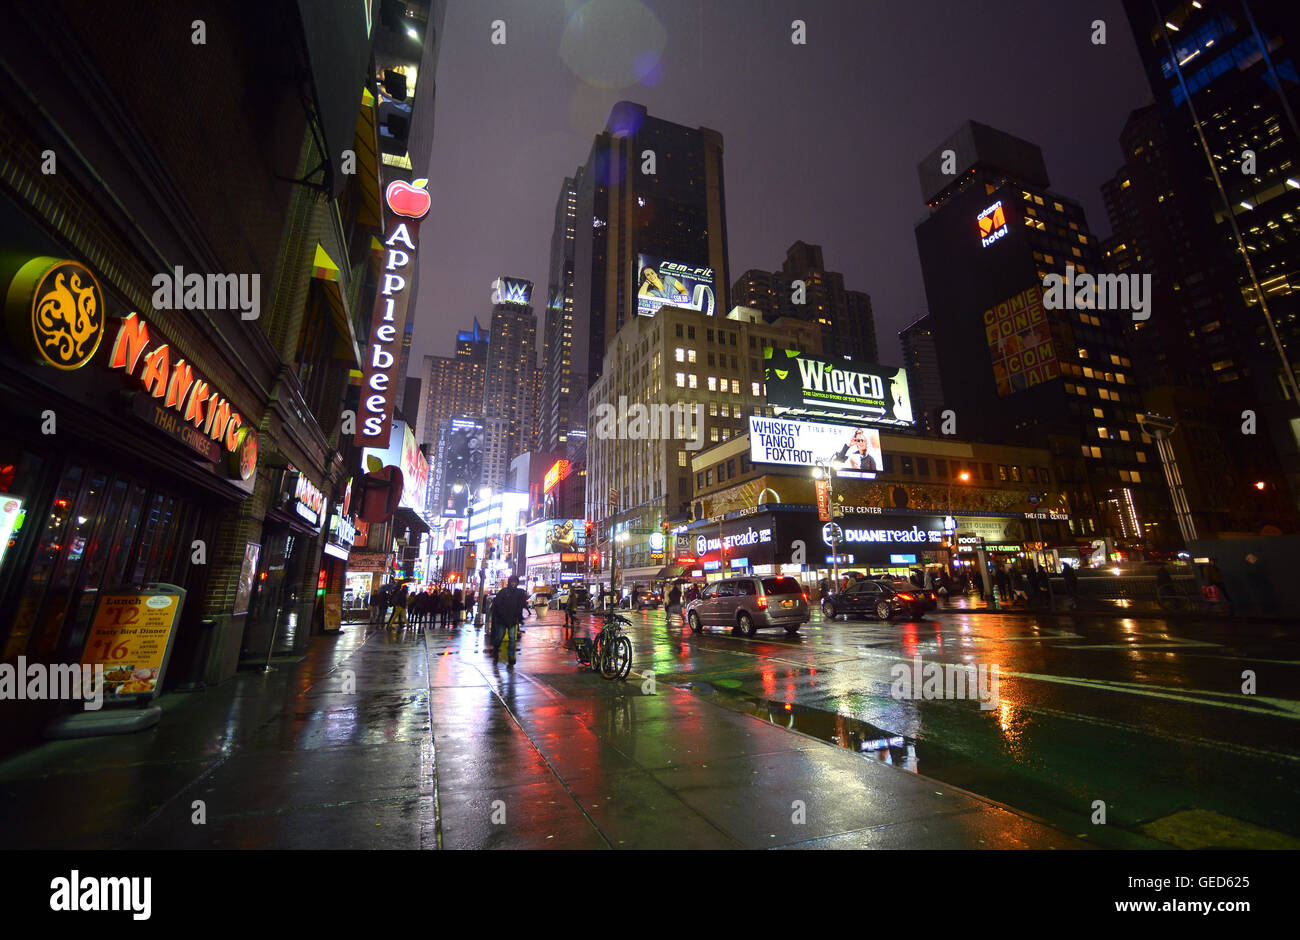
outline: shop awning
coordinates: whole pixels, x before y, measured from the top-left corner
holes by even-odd
[[[685,566],[677,565],[667,565],[660,569],[659,573],[655,576],[655,580],[665,580],[677,578],[682,576],[686,570]]]
[[[313,259],[312,277],[320,286],[324,293],[338,336],[338,341],[335,345],[334,355],[359,366],[361,361],[360,349],[340,286],[341,269],[318,242]]]
[[[375,98],[368,88],[362,94],[362,104],[356,128],[354,146],[357,162],[356,170],[360,189],[357,217],[357,224],[377,230],[382,229],[382,201],[378,151],[378,136]]]

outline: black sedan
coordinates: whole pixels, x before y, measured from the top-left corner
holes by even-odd
[[[917,599],[923,612],[927,612],[936,609],[938,605],[938,597],[935,591],[916,587],[907,579],[882,577],[872,579],[890,588],[896,593],[913,594]]]
[[[899,615],[908,620],[919,620],[927,608],[927,602],[918,591],[896,589],[891,583],[863,580],[850,584],[844,591],[822,598],[822,613],[829,621],[840,617],[855,619],[870,615],[882,620],[890,620]]]

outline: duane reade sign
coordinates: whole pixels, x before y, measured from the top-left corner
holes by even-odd
[[[774,350],[770,346],[764,350],[767,401],[778,415],[825,417],[874,425],[909,426],[914,423],[905,369],[868,363],[857,363],[844,357],[829,358],[792,350]]]
[[[390,183],[384,194],[391,218],[385,233],[383,263],[380,285],[370,325],[355,442],[358,446],[385,449],[389,443],[400,361],[400,343],[406,324],[410,282],[414,273],[420,221],[430,209],[431,197],[422,187],[427,181],[419,180],[412,184],[399,180]]]

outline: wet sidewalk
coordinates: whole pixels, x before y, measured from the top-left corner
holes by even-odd
[[[515,670],[490,663],[476,630],[370,631],[358,623],[339,636],[315,640],[307,660],[239,678],[205,693],[164,696],[161,724],[140,734],[49,743],[0,764],[0,846],[55,848],[1084,848],[1086,843],[981,798],[732,710],[661,682],[652,696],[638,673],[620,684],[578,668],[562,645],[559,613],[529,622]]]

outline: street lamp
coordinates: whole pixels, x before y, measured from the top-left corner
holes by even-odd
[[[832,538],[833,592],[839,593],[838,548],[838,529],[835,517],[835,500],[833,488],[833,467],[827,460],[817,460],[815,468],[812,472],[815,480],[826,480],[828,490],[827,499],[829,509],[831,538]]]
[[[475,626],[477,630],[482,627],[484,617],[482,599],[486,570],[487,558],[485,552],[479,568],[479,583],[476,601]],[[474,508],[474,497],[471,493],[467,498],[467,515],[466,540],[469,541],[469,532],[472,527],[472,519]],[[491,497],[493,491],[487,486],[481,486],[477,494],[480,501],[484,501]],[[459,480],[453,486],[453,492],[459,494],[467,490],[468,486],[463,480]]]

